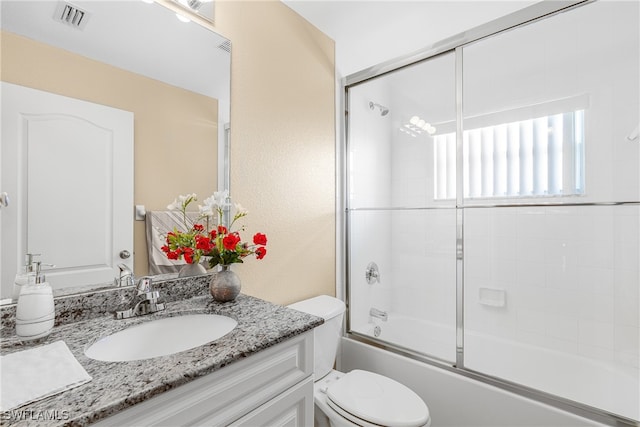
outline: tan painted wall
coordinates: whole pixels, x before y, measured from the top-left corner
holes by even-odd
[[[130,111],[134,113],[135,141],[135,173],[134,204],[144,204],[148,210],[163,210],[179,194],[196,193],[204,198],[217,189],[217,101],[173,86],[10,33],[2,31],[1,46],[2,50],[1,79],[8,82]],[[148,264],[144,229],[144,222],[136,221],[134,228],[135,275],[147,274]]]
[[[274,302],[284,304],[319,294],[335,295],[335,230],[336,218],[335,195],[335,75],[334,42],[279,1],[216,1],[216,28],[232,42],[231,139],[231,193],[234,202],[239,202],[250,211],[246,221],[249,239],[257,230],[268,235],[268,255],[262,260],[250,259],[234,268],[242,278],[243,292]]]
[[[239,202],[250,211],[243,236],[247,240],[258,230],[269,237],[268,253],[264,260],[251,259],[233,268],[241,275],[244,293],[284,304],[315,295],[335,293],[335,71],[334,42],[279,1],[221,1],[216,2],[216,28],[232,41],[232,70],[231,191],[234,202]],[[2,79],[8,81],[133,111],[136,115],[136,166],[135,203],[146,205],[148,209],[161,209],[177,195],[193,192],[208,196],[216,187],[216,145],[190,145],[203,134],[216,133],[213,113],[205,116],[192,108],[180,90],[100,63],[24,39],[2,35]],[[107,86],[85,77],[93,68],[104,74],[96,81],[123,80],[130,90],[118,95]],[[151,109],[139,103],[145,98],[157,100],[161,91],[161,99],[171,99],[176,110]],[[135,232],[137,254],[144,243],[142,223],[137,221]],[[146,272],[146,257],[137,256],[136,274]],[[187,135],[181,126],[185,123],[206,123],[201,127],[191,126]],[[168,173],[169,167],[158,168],[156,164],[175,165],[176,169]],[[74,93],[61,91],[71,84],[78,89]],[[201,154],[195,160],[191,154],[195,151]],[[48,69],[46,76],[37,71]]]

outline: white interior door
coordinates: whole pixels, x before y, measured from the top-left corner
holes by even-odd
[[[23,263],[26,253],[41,254],[40,260],[56,267],[45,267],[47,279],[54,288],[78,286],[112,281],[117,273],[117,264],[124,263],[133,268],[133,257],[122,259],[119,254],[124,250],[133,253],[133,113],[109,107],[2,82],[2,105],[1,174],[2,192],[8,193],[12,203],[2,209],[0,263],[3,299],[10,296],[15,274]]]

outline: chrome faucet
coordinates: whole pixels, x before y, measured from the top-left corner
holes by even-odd
[[[388,315],[386,311],[383,311],[376,308],[371,308],[369,314],[370,316],[378,318],[382,320],[383,321],[387,321],[388,319]]]
[[[134,275],[131,269],[125,264],[118,264],[119,272],[119,277],[114,279],[114,285],[119,287],[133,285],[135,284],[135,280]]]
[[[130,299],[130,304],[136,303],[133,307],[122,311],[116,311],[115,316],[118,319],[122,319],[154,313],[165,309],[165,304],[158,301],[160,295],[158,291],[154,291],[152,287],[152,277],[146,276],[140,279],[135,287],[135,295]],[[132,275],[131,279],[135,282]]]

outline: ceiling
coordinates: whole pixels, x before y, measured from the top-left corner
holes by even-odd
[[[410,1],[396,0],[281,0],[288,6],[336,42],[336,70],[339,75],[344,77],[372,66],[428,47],[439,41],[529,6],[539,0],[505,0],[499,1],[477,0],[416,0]]]
[[[78,29],[53,18],[59,15],[59,5],[67,2],[52,0],[0,0],[1,29],[35,40],[40,41],[130,71],[143,75],[189,90],[220,99],[228,97],[230,58],[229,53],[223,49],[210,49],[224,44],[226,39],[212,31],[192,22],[180,22],[174,12],[163,6],[136,0],[119,1],[107,0],[72,0],[70,4],[87,12],[86,25]],[[212,75],[220,78],[211,79]]]
[[[195,86],[210,79],[194,78],[192,72],[210,72],[211,68],[203,63],[202,47],[198,43],[212,43],[208,38],[191,34],[185,30],[215,34],[195,25],[179,23],[174,16],[162,7],[154,8],[140,0],[131,0],[126,2],[74,0],[74,4],[87,9],[92,15],[83,31],[67,28],[52,19],[58,2],[50,0],[36,1],[18,1],[2,0],[2,28],[43,41],[191,90],[211,95],[217,89]],[[537,0],[411,0],[281,0],[287,5],[331,38],[336,41],[336,71],[339,76],[346,76],[382,62],[422,49],[444,39],[533,4]],[[163,51],[162,57],[169,60],[161,66],[149,60],[150,53],[159,48]],[[189,64],[190,75],[172,70],[175,64]],[[166,31],[170,24],[182,27],[179,34],[185,38],[176,37],[177,33]],[[114,4],[128,6],[124,15]],[[144,22],[163,22],[158,25],[140,25]],[[156,8],[161,17],[149,17]]]

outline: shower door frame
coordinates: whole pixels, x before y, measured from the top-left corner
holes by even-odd
[[[636,425],[635,421],[610,412],[516,383],[466,368],[464,362],[464,301],[463,216],[464,212],[462,168],[463,132],[463,93],[462,82],[463,60],[462,50],[465,46],[485,38],[519,27],[592,3],[598,0],[574,0],[570,1],[544,1],[530,6],[442,41],[415,53],[397,58],[368,68],[343,78],[341,82],[343,117],[341,179],[342,226],[338,230],[341,243],[338,253],[343,252],[341,269],[345,285],[344,294],[347,307],[345,337],[371,345],[462,375],[516,394],[601,423],[616,426]],[[350,209],[348,196],[349,192],[348,168],[349,162],[349,89],[367,81],[448,52],[455,53],[456,157],[456,343],[456,357],[455,364],[382,341],[370,336],[351,330],[350,311],[350,241],[349,232],[351,228],[349,213],[358,209]],[[583,203],[563,202],[557,203],[495,204],[473,205],[473,208],[511,207],[530,206],[536,207],[551,206],[586,206],[640,204],[633,202],[591,202]]]

